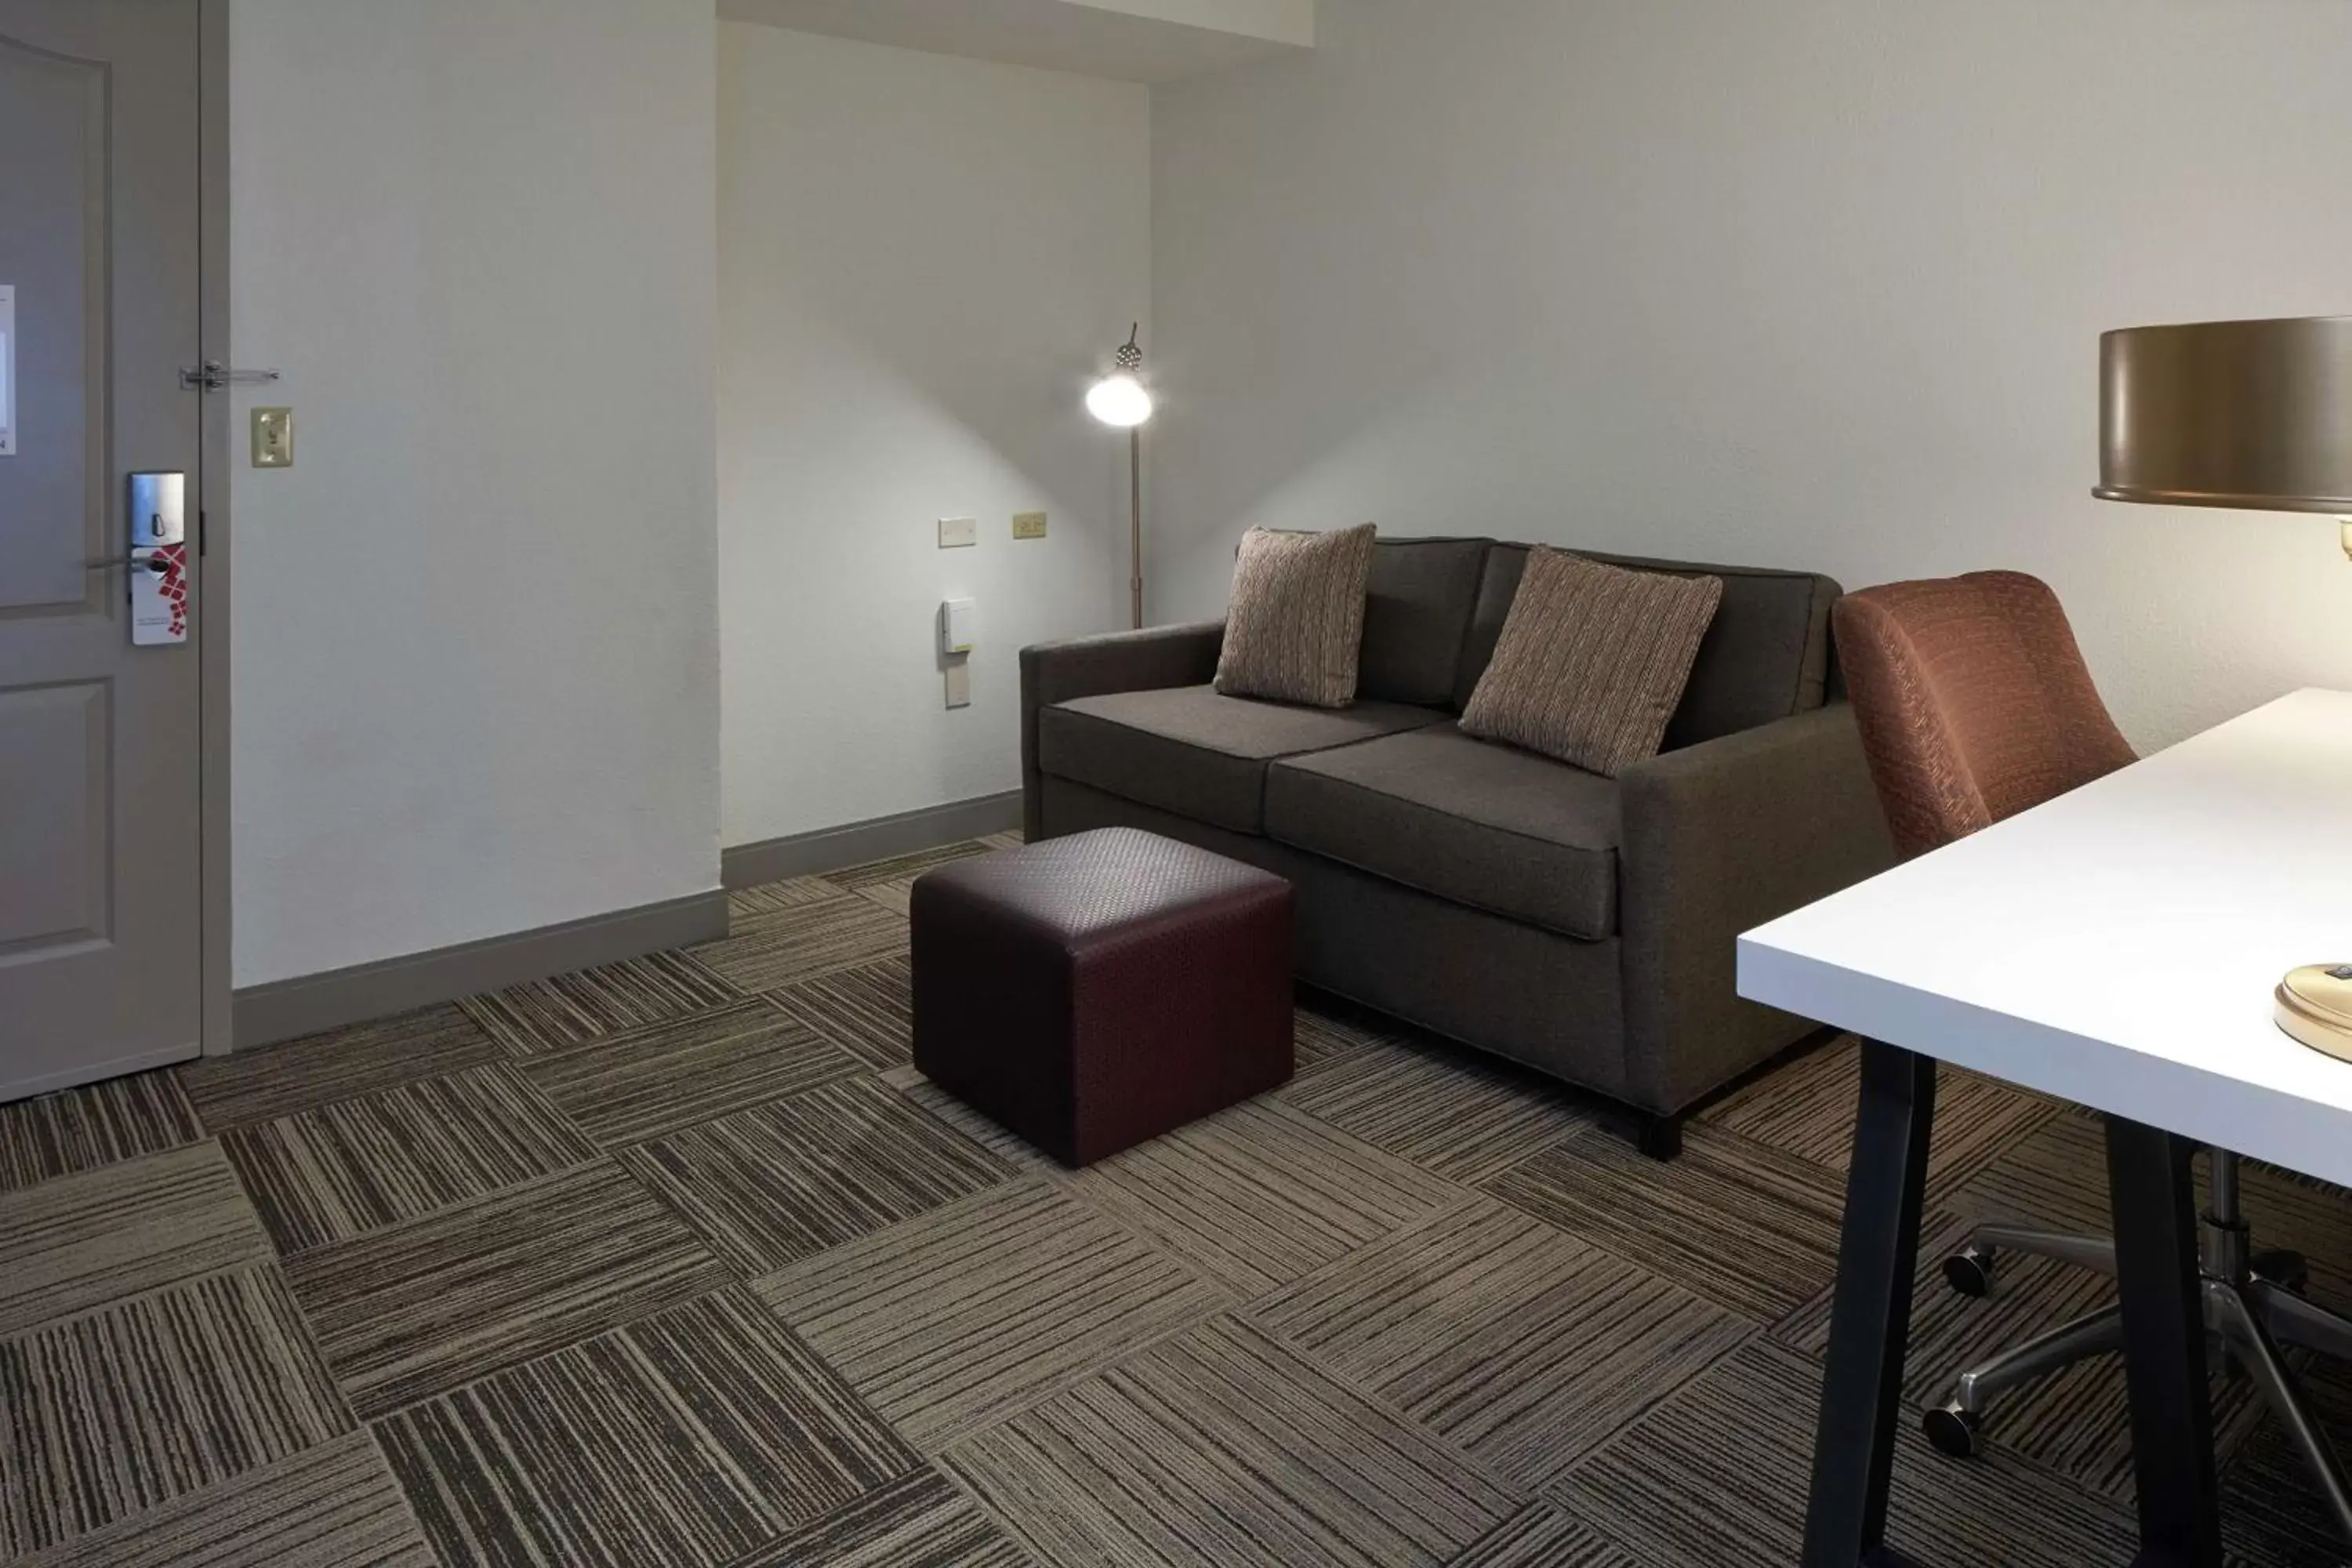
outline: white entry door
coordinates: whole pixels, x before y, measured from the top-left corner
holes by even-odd
[[[180,368],[200,363],[200,57],[198,0],[0,0],[0,1100],[16,1098],[196,1055],[201,1035],[199,641],[205,634],[199,513],[200,393],[182,386]]]

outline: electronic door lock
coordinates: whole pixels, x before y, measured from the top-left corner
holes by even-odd
[[[127,552],[121,561],[125,569],[131,637],[133,646],[166,646],[185,643],[189,633],[189,567],[185,540],[185,474],[179,472],[134,472],[128,476],[127,517]]]

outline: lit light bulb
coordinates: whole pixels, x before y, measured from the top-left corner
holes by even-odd
[[[1097,383],[1087,393],[1085,403],[1090,414],[1104,424],[1118,427],[1132,427],[1149,421],[1155,408],[1150,394],[1133,374],[1114,374]]]

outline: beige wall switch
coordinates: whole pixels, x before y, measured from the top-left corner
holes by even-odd
[[[944,667],[945,705],[949,710],[969,707],[971,701],[971,672],[968,658],[959,656],[947,660]]]
[[[1015,540],[1040,539],[1047,536],[1047,514],[1043,511],[1030,511],[1013,515],[1013,535]]]
[[[292,410],[289,407],[255,407],[251,412],[251,466],[259,468],[285,468],[292,466],[294,459],[294,437]]]
[[[938,547],[942,549],[975,546],[977,540],[977,519],[965,518],[940,518],[938,523]]]

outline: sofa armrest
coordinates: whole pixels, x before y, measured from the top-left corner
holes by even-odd
[[[1869,775],[1850,706],[1837,703],[1652,758],[1622,775],[1621,895],[1629,1097],[1651,1110],[1671,1115],[1794,1041],[1811,1026],[1736,996],[1736,937],[1745,931],[1881,871],[1895,862],[1892,841]]]
[[[1025,837],[1034,841],[1045,837],[1037,757],[1038,714],[1042,708],[1087,696],[1204,684],[1214,677],[1225,625],[1219,620],[1088,637],[1030,646],[1021,650],[1021,740]]]

